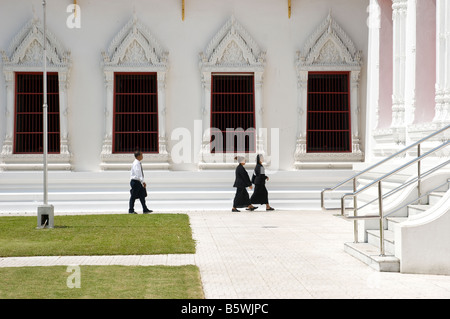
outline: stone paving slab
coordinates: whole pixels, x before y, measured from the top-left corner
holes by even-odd
[[[205,211],[187,212],[197,245],[195,254],[179,255],[107,256],[65,256],[43,257],[20,257],[0,258],[0,267],[48,266],[55,265],[138,265],[142,266],[159,265],[180,265],[191,264],[199,267],[206,299],[298,299],[344,298],[348,299],[391,298],[450,298],[450,276],[427,275],[377,272],[344,251],[344,243],[353,240],[353,223],[335,216],[332,212],[312,211],[279,211],[267,212],[261,211],[233,213],[229,211]]]
[[[193,254],[181,254],[175,255],[131,255],[97,256],[48,256],[26,257],[8,257],[0,258],[0,267],[16,267],[39,266],[77,265],[103,265],[101,266],[114,265],[143,266],[161,265],[168,266],[195,265],[195,259]]]
[[[206,298],[235,298],[239,299],[252,298],[281,298],[285,299],[298,298],[347,298],[351,299],[368,298],[450,298],[450,276],[445,276],[391,273],[379,273],[350,255],[344,251],[344,243],[353,240],[353,223],[333,215],[333,212],[311,211],[281,211],[267,212],[263,211],[245,212],[240,213],[224,212],[201,212],[189,213],[194,238],[197,242],[196,262],[200,270]]]

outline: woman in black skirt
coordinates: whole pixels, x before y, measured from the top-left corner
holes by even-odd
[[[275,210],[269,205],[268,196],[268,192],[265,186],[265,182],[269,180],[269,177],[265,175],[265,170],[262,164],[263,159],[261,155],[258,154],[256,160],[256,166],[254,170],[253,183],[255,184],[255,188],[253,193],[251,197],[251,204],[266,204],[266,210],[269,211]]]
[[[251,182],[247,172],[244,167],[245,163],[245,157],[235,157],[236,160],[238,160],[239,164],[236,169],[235,174],[236,178],[233,187],[237,187],[235,198],[234,197],[232,212],[239,212],[238,208],[243,207],[247,207],[246,211],[247,210],[252,211],[257,208],[252,205],[246,187],[252,188],[252,182]]]

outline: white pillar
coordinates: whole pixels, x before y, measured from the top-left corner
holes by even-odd
[[[297,84],[298,90],[298,110],[297,137],[295,155],[295,165],[300,167],[301,158],[307,153],[306,137],[307,133],[307,129],[306,125],[307,123],[306,119],[307,115],[307,93],[308,75],[308,71],[300,71],[298,75],[298,80]]]
[[[67,73],[63,72],[58,72],[59,91],[60,107],[60,154],[70,155],[69,147],[68,142],[68,100],[68,77]]]
[[[447,0],[437,0],[436,5],[436,73],[435,96],[435,116],[432,122],[439,122],[441,118],[441,111],[443,107],[444,100],[445,80],[445,67],[446,63],[445,56],[445,44],[446,40],[445,33],[445,9]]]
[[[165,80],[166,74],[165,72],[157,72],[157,79],[158,87],[157,85],[158,93],[158,130],[159,150],[159,154],[168,154],[167,150],[166,127],[165,119],[166,115],[165,94],[165,90],[166,84]]]
[[[5,71],[6,89],[6,112],[4,120],[5,128],[6,128],[5,135],[5,139],[3,143],[3,147],[1,153],[2,156],[7,156],[13,154],[13,142],[14,130],[13,132],[14,119],[13,118],[15,113],[14,108],[15,95],[14,94],[15,87],[15,83],[14,79],[15,75],[13,71]]]
[[[359,89],[360,71],[350,71],[350,93],[351,97],[350,99],[351,103],[350,107],[351,113],[351,141],[352,145],[351,146],[352,153],[358,154],[361,153],[360,144],[360,114],[359,95],[358,93]]]
[[[436,53],[436,98],[435,115],[433,122],[444,125],[450,123],[450,4],[448,0],[437,0],[436,7],[436,46],[437,44]]]
[[[405,105],[405,126],[407,127],[414,122],[415,107],[416,107],[415,103],[416,99],[415,95],[416,85],[416,4],[417,0],[408,0],[407,7],[405,37],[405,91],[404,95]],[[408,139],[406,144],[409,144]]]
[[[113,120],[114,94],[113,90],[114,86],[114,72],[110,71],[106,71],[105,74],[106,99],[105,116],[105,132],[103,144],[102,154],[105,155],[112,154],[112,130]]]
[[[203,98],[203,102],[204,108],[201,110],[202,114],[203,131],[202,146],[201,150],[203,155],[210,155],[210,121],[211,99],[211,81],[212,77],[211,72],[203,72],[203,78],[202,83],[204,90]]]
[[[393,91],[392,122],[391,127],[397,130],[400,135],[404,132],[405,118],[405,61],[406,55],[405,51],[406,47],[406,19],[408,0],[393,0],[392,10],[393,8],[393,54]],[[404,144],[404,137],[399,136],[399,141]]]
[[[369,16],[367,23],[369,28],[368,35],[368,47],[367,70],[367,96],[366,119],[365,142],[366,152],[366,161],[370,163],[373,158],[373,154],[372,150],[375,144],[372,132],[378,127],[379,101],[379,74],[380,52],[380,31],[381,25],[380,21],[381,17],[381,11],[378,0],[370,0],[370,4],[368,8]]]
[[[265,149],[264,145],[265,143],[263,131],[262,117],[263,115],[262,96],[263,76],[263,72],[255,72],[254,76],[255,96],[255,122],[256,144],[256,153],[260,154],[265,155]]]

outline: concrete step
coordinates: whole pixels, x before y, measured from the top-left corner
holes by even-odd
[[[223,209],[230,209],[236,190],[232,187],[235,175],[234,170],[223,170],[217,171],[209,170],[205,171],[150,171],[146,172],[148,192],[148,199],[155,203],[159,209],[181,208],[196,209],[201,208],[211,210],[215,210],[218,204]],[[48,198],[49,204],[54,204],[56,213],[60,207],[63,211],[93,208],[107,212],[114,210],[122,211],[123,207],[127,208],[129,197],[129,171],[74,172],[53,171],[49,173]],[[273,172],[269,175],[270,179],[266,185],[269,193],[269,201],[291,209],[300,209],[304,206],[309,208],[320,209],[320,194],[323,188],[334,186],[339,181],[354,173],[350,170],[339,170],[330,175],[328,170],[309,170],[305,171],[283,171]],[[0,212],[19,211],[29,206],[26,211],[35,212],[35,206],[43,201],[43,193],[42,172],[0,172]],[[327,195],[326,204],[332,206],[339,206],[336,202],[343,194],[348,192],[348,188],[344,187],[338,191]],[[253,172],[248,170],[249,175]],[[249,190],[250,196],[253,191]]]
[[[395,253],[395,238],[394,231],[386,229],[384,231],[384,241],[385,253],[388,254],[394,255]],[[380,232],[377,228],[376,230],[367,230],[367,233],[368,243],[378,248],[380,247]]]
[[[128,210],[128,200],[108,200],[104,201],[98,200],[96,201],[49,201],[49,204],[54,206],[55,215],[62,214],[90,213],[94,214],[103,213],[126,213]],[[155,200],[147,198],[146,202],[148,207],[156,212],[161,211],[178,211],[182,212],[189,211],[227,211],[231,210],[233,199],[221,200]],[[320,200],[272,200],[269,198],[270,205],[276,209],[275,212],[281,210],[288,210],[292,211],[299,210],[316,210],[320,213]],[[36,215],[38,206],[42,205],[42,201],[29,201],[20,203],[0,202],[0,215]],[[138,200],[135,203],[135,209],[138,213],[142,212],[142,208]],[[265,212],[265,205],[254,205],[258,207],[257,212]],[[241,212],[248,212],[244,209],[240,209]]]
[[[408,212],[408,216],[421,214],[431,207],[431,205],[425,204],[419,204],[415,205],[408,205],[408,209],[407,207]]]
[[[235,194],[235,189],[231,187],[225,188],[198,188],[180,189],[174,188],[170,189],[147,187],[148,193],[151,198],[161,200],[183,200],[196,199],[200,200],[211,199],[224,199],[233,198]],[[49,190],[48,195],[49,200],[58,201],[69,200],[67,201],[80,200],[126,200],[130,197],[129,187],[119,190],[115,189],[105,190],[94,189],[82,190]],[[270,198],[277,199],[320,199],[320,191],[316,190],[280,189],[273,189],[268,188]],[[43,198],[43,192],[29,191],[24,190],[20,191],[16,190],[11,190],[0,193],[0,202],[7,202],[38,201]],[[342,196],[343,192],[336,192],[326,200],[337,200]],[[254,190],[248,190],[250,197]]]
[[[388,217],[386,218],[387,222],[387,229],[391,231],[395,231],[396,226],[400,223],[405,221],[408,220],[408,217]]]
[[[443,191],[437,191],[429,194],[428,199],[429,197],[429,204],[432,205],[436,204],[445,194],[445,192]]]
[[[384,231],[384,244],[385,256],[380,256],[380,233],[379,229],[366,230],[367,238],[367,242],[363,243],[345,243],[345,251],[378,271],[383,271],[400,272],[400,260],[395,257],[395,232],[398,224],[408,220],[408,216],[422,213],[438,202],[446,193],[438,191],[430,194],[427,199],[423,199],[423,204],[412,205],[408,205],[407,209],[404,213],[408,215],[404,217],[398,216],[390,216],[386,218],[386,224],[387,228]],[[359,205],[379,196],[376,192],[377,188],[375,186],[374,189],[358,196]],[[393,180],[388,183],[383,183],[383,190],[388,190],[401,184],[403,180],[399,179],[398,181]],[[376,203],[366,207],[370,211],[377,210]],[[360,185],[365,185],[371,182],[370,178],[362,181]]]
[[[368,243],[344,243],[344,250],[351,255],[368,265],[372,268],[378,271],[383,272],[400,272],[400,260],[394,256],[390,255],[380,256],[380,252],[379,248],[375,246]]]

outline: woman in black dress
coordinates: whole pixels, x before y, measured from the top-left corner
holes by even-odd
[[[252,188],[252,182],[251,182],[247,172],[244,167],[245,163],[245,158],[241,157],[237,157],[234,159],[238,160],[239,164],[236,169],[235,174],[236,178],[233,187],[237,187],[235,198],[234,197],[232,212],[239,212],[238,208],[243,207],[247,207],[246,210],[252,211],[256,208],[251,203],[248,192],[247,193],[246,187]]]
[[[265,204],[267,212],[275,209],[269,205],[268,196],[268,192],[265,186],[265,182],[269,180],[269,177],[265,175],[265,170],[262,164],[263,159],[261,155],[258,154],[256,160],[256,166],[254,170],[254,175],[252,179],[254,184],[255,184],[255,188],[253,193],[251,197],[251,204]]]

